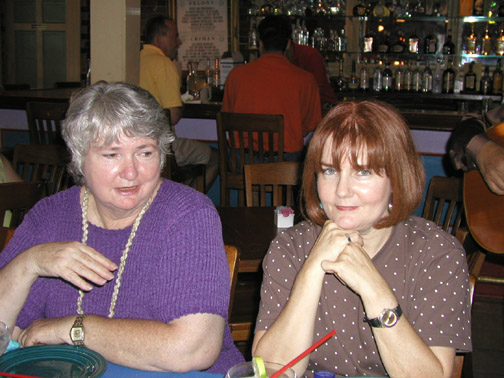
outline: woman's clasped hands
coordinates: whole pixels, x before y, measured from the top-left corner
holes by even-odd
[[[334,274],[342,283],[350,288],[357,293],[361,293],[364,289],[365,281],[370,280],[379,274],[364,247],[364,242],[362,237],[358,231],[344,230],[340,228],[331,220],[327,220],[324,225],[323,228],[311,253],[313,257],[317,256],[320,261],[320,265],[323,271],[327,273]]]

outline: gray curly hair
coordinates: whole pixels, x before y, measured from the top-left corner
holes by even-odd
[[[105,145],[118,141],[121,136],[150,138],[157,142],[161,160],[161,169],[164,165],[166,160],[166,154],[170,153],[170,145],[175,138],[169,126],[169,122],[164,111],[155,98],[147,91],[137,86],[122,82],[110,83],[101,81],[86,88],[79,90],[72,95],[65,119],[62,124],[62,135],[72,155],[69,170],[77,184],[83,184],[85,180],[83,169],[84,158],[89,151],[91,144],[98,141]]]

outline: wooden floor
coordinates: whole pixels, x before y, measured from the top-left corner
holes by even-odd
[[[472,314],[472,323],[473,353],[466,358],[463,378],[504,378],[504,298],[499,297],[477,296],[474,300]],[[242,321],[250,320],[255,321],[255,317],[259,304],[259,294],[260,282],[262,278],[260,274],[239,274],[239,281],[237,287],[231,320]],[[238,347],[246,359],[250,359],[250,352],[251,340],[247,343],[240,343]]]

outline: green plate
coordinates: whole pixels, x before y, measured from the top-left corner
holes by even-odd
[[[0,372],[15,374],[23,374],[37,377],[52,378],[90,378],[101,377],[107,368],[106,360],[99,354],[93,351],[83,347],[67,345],[43,345],[17,349],[3,355],[0,359]]]

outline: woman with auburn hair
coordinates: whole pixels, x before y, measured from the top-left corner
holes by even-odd
[[[392,106],[376,101],[343,102],[330,111],[318,127],[310,143],[303,173],[303,200],[306,220],[279,234],[272,243],[263,263],[264,276],[261,291],[261,301],[252,353],[268,361],[285,364],[334,328],[337,332],[335,336],[294,366],[298,374],[310,377],[317,371],[330,370],[338,376],[451,377],[456,351],[469,352],[471,348],[469,277],[464,250],[458,241],[432,223],[411,214],[421,201],[425,176],[424,169],[405,121]]]

